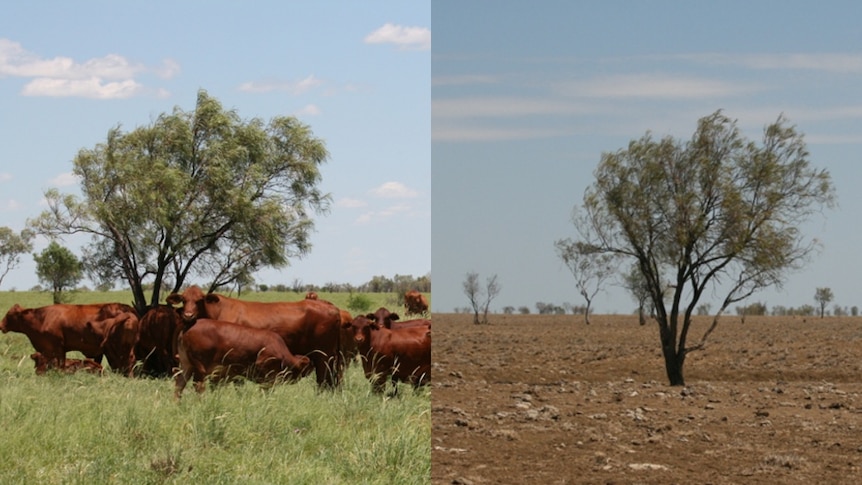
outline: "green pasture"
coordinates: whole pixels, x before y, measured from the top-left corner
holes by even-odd
[[[318,391],[313,375],[295,384],[278,385],[266,390],[253,383],[230,384],[208,389],[200,396],[188,385],[179,403],[173,397],[173,379],[127,378],[108,372],[101,376],[84,373],[35,375],[29,355],[33,349],[25,335],[11,332],[0,336],[0,452],[0,483],[110,484],[114,483],[301,484],[353,484],[428,483],[430,479],[430,390],[415,391],[401,384],[397,397],[373,394],[359,364],[353,364],[346,373],[342,390]],[[50,294],[33,292],[0,292],[0,310],[4,313],[14,302],[28,308],[50,304]],[[114,301],[130,302],[128,292],[84,292],[76,294],[73,303]],[[268,301],[302,299],[303,293],[243,293],[242,299]],[[320,298],[344,306],[348,294],[319,294]],[[388,294],[370,294],[380,306],[394,307],[386,301]]]

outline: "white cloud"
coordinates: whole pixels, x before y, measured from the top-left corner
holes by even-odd
[[[21,208],[21,204],[13,199],[10,199],[0,202],[0,210],[5,211],[14,211]]]
[[[86,80],[38,78],[26,84],[22,90],[22,94],[26,96],[75,97],[98,99],[123,99],[138,95],[144,92],[143,86],[135,81],[130,79],[122,81],[104,83],[100,78],[91,78]]]
[[[132,62],[119,54],[110,54],[80,62],[68,57],[43,58],[24,49],[19,43],[6,39],[0,38],[0,77],[12,76],[33,79],[23,87],[22,94],[28,96],[81,97],[100,99],[113,99],[124,98],[151,93],[135,80],[137,76],[151,71],[166,79],[174,76],[179,70],[179,63],[169,59],[164,61],[161,67],[151,69],[140,63]],[[155,93],[159,94],[164,91],[158,89]]]
[[[393,181],[394,182],[387,182],[371,190],[370,193],[377,197],[384,198],[410,198],[418,196],[418,192],[409,188],[402,183]]]
[[[747,84],[726,82],[710,79],[680,76],[665,74],[633,74],[597,78],[585,81],[558,84],[556,88],[559,93],[566,96],[579,97],[622,98],[684,99],[727,97],[751,93],[762,89],[758,86]]]
[[[733,65],[756,69],[814,70],[827,72],[848,73],[857,73],[862,72],[862,54],[832,53],[821,53],[817,54],[799,53],[769,54],[736,54],[703,53],[677,56],[673,56],[673,58],[718,65]]]
[[[405,204],[398,204],[379,211],[370,211],[362,214],[356,219],[356,224],[368,224],[374,222],[379,222],[390,218],[398,214],[410,211],[411,207]]]
[[[267,81],[251,81],[241,84],[238,89],[243,92],[258,93],[265,93],[275,91],[287,92],[293,95],[298,95],[303,94],[314,88],[323,84],[323,80],[317,78],[313,75],[310,75],[305,78],[298,81],[271,80]]]
[[[387,23],[365,37],[364,41],[369,44],[384,43],[389,43],[397,45],[401,50],[429,50],[431,47],[431,33],[430,29],[423,27],[408,27]]]
[[[595,108],[585,103],[578,103],[568,100],[545,98],[503,97],[486,97],[466,98],[432,99],[432,116],[436,118],[515,117],[533,115],[560,115],[583,114],[594,112]]]
[[[13,176],[11,174],[7,173],[0,172],[0,182],[5,182],[11,180],[12,180]]]
[[[351,208],[358,208],[367,206],[367,203],[363,200],[344,197],[335,202],[336,207]]]
[[[154,69],[155,74],[163,79],[171,79],[178,75],[181,70],[180,64],[176,61],[172,59],[164,59],[161,66]]]
[[[62,173],[55,177],[49,180],[49,185],[56,187],[64,187],[76,185],[80,183],[80,178],[76,175],[71,172],[65,172],[67,173]]]
[[[317,116],[321,114],[321,109],[317,105],[313,104],[308,104],[299,110],[294,114],[299,115]]]
[[[489,75],[471,74],[473,75],[432,76],[432,86],[454,86],[465,85],[488,84],[493,84],[499,81],[496,77]]]

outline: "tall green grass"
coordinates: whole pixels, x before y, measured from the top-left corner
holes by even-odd
[[[10,333],[0,336],[0,464],[0,483],[141,484],[182,483],[232,484],[241,483],[378,484],[430,482],[430,393],[427,388],[416,392],[403,385],[395,398],[373,394],[359,364],[349,367],[341,391],[319,391],[312,376],[294,384],[278,385],[266,390],[253,383],[228,384],[209,388],[199,396],[189,385],[178,403],[173,396],[173,379],[130,379],[108,372],[101,376],[83,373],[35,375],[29,355],[33,350],[24,334]],[[29,300],[30,292],[0,293],[0,312],[17,303],[28,308],[50,304],[50,295],[43,295],[48,301]],[[125,301],[117,291],[106,294],[80,293],[94,298],[81,301]]]

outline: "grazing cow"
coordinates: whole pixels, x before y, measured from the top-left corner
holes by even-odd
[[[103,334],[87,326],[87,322],[109,318],[126,311],[134,313],[134,309],[128,305],[114,303],[81,305],[57,304],[27,310],[17,304],[13,305],[0,323],[0,330],[4,333],[11,331],[23,333],[27,336],[35,350],[43,355],[47,362],[46,367],[64,368],[66,351],[79,351],[85,356],[101,363]]]
[[[180,369],[175,378],[175,397],[179,399],[189,379],[193,379],[197,392],[204,392],[207,376],[215,383],[227,378],[242,375],[256,382],[274,382],[278,379],[296,380],[311,372],[311,360],[305,356],[294,356],[279,335],[269,330],[250,327],[236,323],[200,318],[192,323],[185,323],[179,334],[177,343],[179,355]]]
[[[104,336],[102,343],[102,351],[113,371],[132,377],[134,368],[136,362],[135,347],[138,342],[140,334],[139,320],[136,314],[131,312],[124,312],[116,316],[87,323],[88,329],[100,333]]]
[[[309,356],[314,365],[318,386],[337,387],[340,383],[343,365],[340,353],[341,318],[339,310],[329,302],[317,300],[303,300],[296,302],[252,302],[235,299],[212,293],[205,295],[198,286],[191,286],[181,294],[170,294],[167,299],[168,304],[183,304],[179,315],[187,324],[199,318],[206,318],[237,323],[251,327],[271,330],[279,335],[293,354]]]
[[[181,320],[176,309],[169,305],[159,305],[146,312],[140,320],[140,334],[138,342],[135,348],[136,359],[142,361],[140,371],[144,374],[156,377],[165,377],[173,374],[173,369],[178,366],[176,343],[176,336],[182,326]]]
[[[365,316],[357,316],[351,323],[342,325],[348,328],[357,344],[361,356],[366,377],[371,380],[373,392],[382,392],[390,375],[394,384],[400,381],[412,383],[415,388],[430,381],[431,363],[431,336],[430,327],[416,327],[393,330],[381,326]]]
[[[318,299],[318,297],[317,293],[313,291],[306,292],[305,299],[316,300]]]
[[[426,297],[416,290],[412,290],[405,293],[404,298],[404,303],[408,314],[422,314],[428,311],[429,306]]]
[[[391,313],[388,309],[381,307],[374,313],[365,315],[368,319],[376,321],[380,325],[387,328],[394,329],[422,326],[426,326],[430,328],[431,324],[431,319],[417,319],[404,321],[400,321],[400,316],[396,313]]]
[[[84,359],[66,359],[62,371],[68,373],[73,373],[79,370],[82,370],[96,374],[101,374],[104,368],[92,359],[86,358]],[[37,375],[44,375],[48,369],[48,359],[41,352],[35,352],[29,356],[34,361],[35,367],[35,371]]]

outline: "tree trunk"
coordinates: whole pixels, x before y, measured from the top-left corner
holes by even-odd
[[[590,300],[587,300],[587,304],[585,308],[584,313],[585,324],[588,325],[590,324],[589,316],[590,312]]]
[[[671,354],[664,354],[665,360],[666,372],[671,386],[685,386],[685,383],[683,375],[683,371],[684,355],[680,355],[676,352],[671,352]]]
[[[666,327],[660,329],[662,348],[662,353],[665,361],[666,371],[670,386],[684,386],[683,367],[685,356],[684,350],[677,349],[676,334]]]
[[[474,319],[473,323],[478,325],[480,323],[478,310],[477,310],[475,311],[474,312]]]

